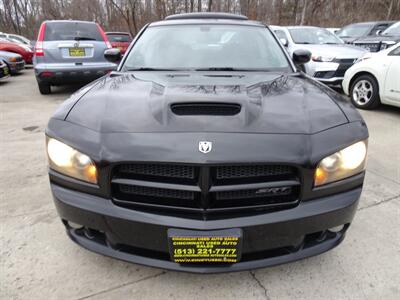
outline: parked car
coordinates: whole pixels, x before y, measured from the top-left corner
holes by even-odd
[[[327,28],[325,29],[332,33],[336,35],[337,33],[338,31],[339,33],[340,28]]]
[[[377,22],[370,22],[356,23],[348,25],[342,28],[337,34],[341,39],[347,43],[351,44],[360,39],[366,37],[371,37],[376,36],[387,28],[396,21],[379,21]]]
[[[369,37],[361,38],[355,41],[354,45],[362,47],[371,52],[377,52],[383,50],[392,46],[399,42],[400,42],[400,22],[396,22],[378,35],[373,37]]]
[[[357,108],[366,109],[372,109],[377,107],[381,103],[400,107],[400,42],[398,44],[380,52],[368,54],[346,72],[343,82],[343,89],[346,94],[350,96],[351,101]]]
[[[49,94],[51,91],[51,85],[59,85],[69,83],[86,83],[98,78],[110,72],[116,68],[116,64],[108,62],[104,57],[104,51],[111,46],[103,30],[100,25],[94,22],[78,21],[55,20],[43,22],[40,28],[37,42],[35,47],[34,68],[35,74],[39,89],[42,94]]]
[[[2,59],[7,65],[11,74],[13,75],[18,73],[25,68],[25,63],[22,56],[16,53],[4,51],[0,51],[0,59]]]
[[[7,64],[6,64],[4,60],[0,58],[0,80],[2,80],[10,76],[10,71]]]
[[[17,42],[24,44],[32,49],[33,47],[33,46],[30,40],[20,35],[15,34],[11,34],[0,32],[0,38],[9,38],[15,40]]]
[[[21,55],[23,58],[26,64],[31,64],[32,62],[33,52],[28,46],[18,43],[11,42],[5,39],[0,39],[0,51],[4,51],[13,52]]]
[[[58,213],[70,238],[78,244],[90,250],[127,261],[186,272],[211,273],[243,270],[275,265],[322,253],[336,246],[343,240],[356,212],[363,184],[368,132],[365,122],[355,108],[341,96],[298,71],[295,66],[307,62],[312,54],[306,50],[295,50],[291,58],[268,28],[243,16],[217,13],[195,13],[170,16],[165,20],[146,25],[128,53],[123,58],[117,71],[91,83],[70,97],[51,118],[46,129],[46,145],[49,161],[50,186]],[[104,55],[113,62],[120,61],[119,49],[107,49]]]
[[[114,48],[118,48],[123,56],[125,53],[130,44],[132,40],[132,38],[130,34],[125,32],[106,32],[107,37],[110,42],[112,47]]]
[[[270,26],[291,56],[298,49],[305,49],[312,52],[312,58],[310,62],[304,65],[304,70],[307,74],[324,83],[334,85],[340,84],[343,79],[345,71],[360,57],[366,53],[366,50],[346,44],[336,36],[327,30],[323,28],[307,26],[292,26],[286,27]]]

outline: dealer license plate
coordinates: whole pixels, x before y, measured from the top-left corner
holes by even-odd
[[[80,57],[85,56],[85,49],[80,47],[77,47],[73,48],[69,48],[69,55],[73,57]]]
[[[181,263],[235,263],[239,261],[241,257],[242,235],[241,229],[232,229],[212,231],[198,231],[175,229],[168,229],[168,236],[171,258],[174,262]]]

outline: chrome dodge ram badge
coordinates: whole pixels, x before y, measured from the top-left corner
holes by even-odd
[[[209,153],[212,149],[212,142],[206,141],[200,141],[199,144],[199,151],[203,153]]]

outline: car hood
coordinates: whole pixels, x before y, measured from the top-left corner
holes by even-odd
[[[393,41],[400,41],[400,37],[399,35],[395,36],[387,35],[379,35],[381,36],[369,37],[361,38],[356,41],[356,43],[363,43],[376,42]]]
[[[5,51],[0,51],[0,58],[2,58],[8,60],[13,57],[20,57],[22,56],[16,53]]]
[[[318,55],[333,57],[341,59],[347,59],[358,58],[367,52],[366,50],[361,48],[350,45],[344,44],[336,44],[332,45],[299,45],[301,49],[305,49],[311,51],[313,55]]]
[[[199,72],[189,73],[177,72],[173,73],[163,72],[138,72],[134,73],[120,73],[112,74],[99,80],[91,86],[85,88],[59,108],[54,117],[104,133],[117,132],[226,132],[311,134],[349,122],[343,111],[332,97],[341,97],[310,79],[297,75],[290,76],[272,73],[225,73],[214,72],[208,73]],[[216,112],[212,109],[209,115],[198,115],[196,103],[210,103],[237,104],[241,106],[240,112],[234,115],[211,115]],[[184,116],[175,114],[170,107],[175,103],[189,103],[189,115]]]

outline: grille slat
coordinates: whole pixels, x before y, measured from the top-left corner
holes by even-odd
[[[127,185],[120,184],[119,187],[121,192],[124,193],[145,196],[154,197],[167,198],[187,200],[194,200],[194,193],[189,191],[185,191],[173,189],[154,188],[141,186]]]
[[[136,209],[146,209],[158,214],[170,214],[188,217],[185,213],[188,209],[192,215],[205,219],[208,215],[219,216],[231,216],[235,213],[241,215],[246,212],[250,213],[258,213],[264,210],[275,210],[289,208],[298,204],[298,200],[300,188],[296,168],[285,165],[225,165],[209,166],[205,165],[143,164],[122,164],[114,168],[112,180],[112,193],[115,204]],[[204,176],[208,176],[209,185],[202,185]],[[139,179],[134,181],[132,177]]]
[[[229,179],[248,178],[255,177],[274,176],[290,174],[292,170],[289,166],[279,165],[248,165],[244,166],[223,166],[217,167],[216,172],[216,179]]]
[[[155,176],[177,178],[194,179],[195,174],[193,166],[181,165],[157,164],[124,164],[119,167],[118,171],[125,174],[142,175]]]

